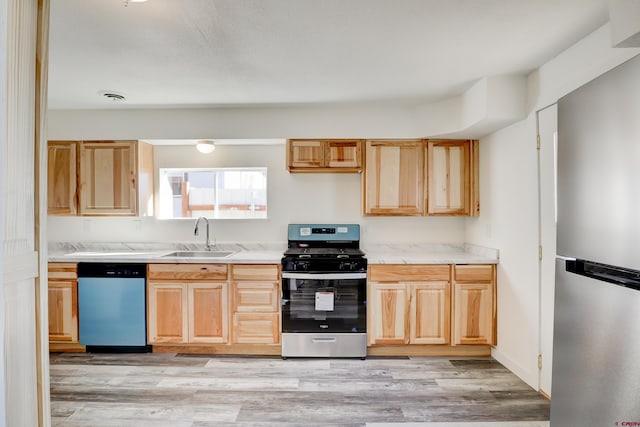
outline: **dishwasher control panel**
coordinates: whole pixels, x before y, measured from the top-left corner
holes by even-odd
[[[146,264],[134,263],[81,263],[78,264],[78,277],[103,277],[126,278],[146,278]]]

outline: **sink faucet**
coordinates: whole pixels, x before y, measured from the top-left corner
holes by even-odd
[[[205,217],[199,217],[196,221],[194,233],[195,236],[199,235],[199,226],[200,220],[204,220],[206,224],[206,249],[207,251],[211,251],[212,247],[209,236],[210,235],[209,231],[210,229],[209,224],[209,220]],[[213,246],[215,247],[215,241]]]

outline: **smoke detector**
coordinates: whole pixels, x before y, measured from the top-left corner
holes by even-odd
[[[114,91],[99,91],[98,94],[114,102],[119,102],[126,101],[126,96],[122,93],[121,93]]]

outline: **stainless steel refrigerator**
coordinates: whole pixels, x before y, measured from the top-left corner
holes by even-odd
[[[564,97],[558,102],[557,208],[558,220],[552,380],[551,427],[592,426],[596,427],[640,425],[640,55]]]

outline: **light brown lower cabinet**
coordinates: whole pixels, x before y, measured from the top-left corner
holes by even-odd
[[[496,344],[496,315],[495,292],[495,267],[491,265],[455,265],[454,270],[454,287],[453,344]]]
[[[48,263],[48,311],[49,341],[53,343],[79,343],[78,330],[77,279],[77,264],[73,263]]]
[[[222,344],[228,347],[237,344],[280,344],[280,278],[279,265],[211,264],[148,264],[148,344],[163,345],[180,344],[211,345]],[[219,346],[217,351],[223,351]]]
[[[147,291],[148,295],[147,308],[148,340],[149,344],[228,343],[229,326],[227,266],[222,264],[149,264]]]
[[[410,313],[410,332],[409,343],[414,344],[449,344],[450,330],[450,285],[448,281],[441,281],[443,282],[419,283],[410,285],[411,292]]]
[[[368,297],[368,345],[373,346],[390,346],[407,344],[446,345],[496,345],[495,266],[491,265],[370,265],[369,270]]]
[[[251,343],[274,344],[278,344],[280,332],[279,313],[235,313],[233,321],[233,343]]]
[[[368,285],[369,290],[368,303],[368,342],[370,345],[377,344],[385,344],[389,345],[406,344],[408,341],[408,291],[406,283],[386,283],[370,282]]]
[[[151,344],[162,343],[186,343],[188,339],[187,284],[181,283],[154,281],[149,281],[147,286],[148,298],[148,321],[148,341]]]
[[[228,283],[193,283],[188,285],[188,343],[224,343],[228,342]]]
[[[369,328],[368,345],[429,344],[448,344],[450,333],[450,265],[429,266],[382,265],[369,267]]]
[[[233,318],[231,340],[235,344],[259,344],[280,344],[280,278],[279,265],[250,265],[231,265],[231,309]]]
[[[226,343],[228,339],[227,283],[214,282],[182,283],[155,281],[148,281],[148,340],[150,344],[171,343]]]

